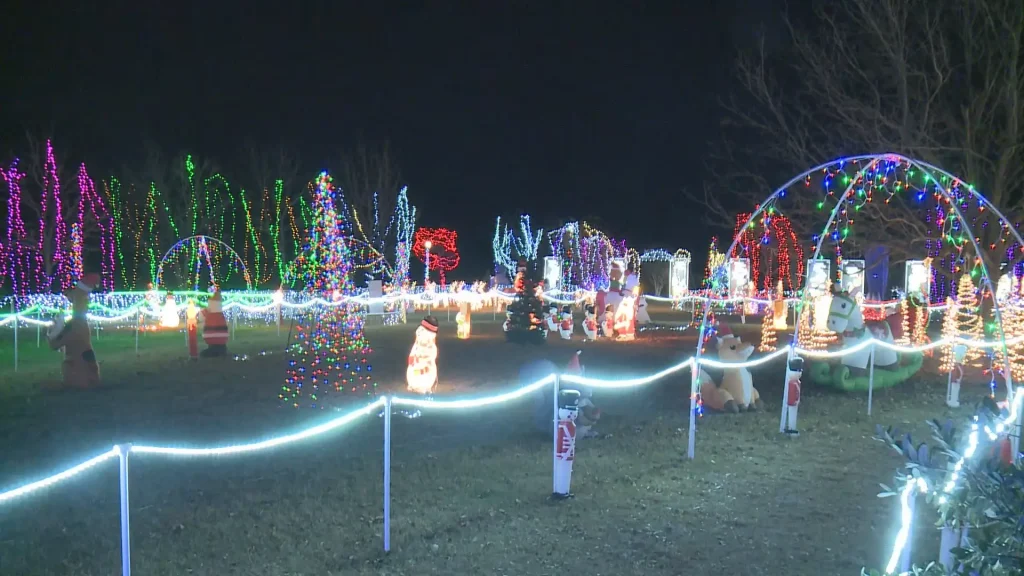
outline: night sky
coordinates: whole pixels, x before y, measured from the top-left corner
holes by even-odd
[[[321,2],[272,3],[190,2],[10,3],[0,9],[0,61],[5,79],[0,106],[0,151],[5,157],[24,152],[26,130],[55,137],[58,148],[99,175],[139,161],[142,143],[150,139],[170,154],[182,150],[215,158],[231,180],[245,181],[245,174],[234,168],[246,142],[294,147],[310,176],[331,165],[341,149],[389,141],[423,225],[457,229],[465,262],[456,275],[479,278],[491,270],[490,244],[495,218],[528,213],[545,229],[576,218],[596,219],[611,236],[626,238],[635,248],[688,248],[701,260],[711,233],[698,207],[685,205],[680,191],[702,189],[706,145],[715,139],[723,114],[717,100],[734,87],[731,70],[736,51],[754,48],[755,34],[766,23],[770,38],[782,3],[768,0],[713,0],[705,2],[488,2],[371,3]]]

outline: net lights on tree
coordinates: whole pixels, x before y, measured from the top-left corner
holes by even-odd
[[[789,290],[795,290],[794,279],[804,278],[804,252],[788,218],[777,212],[774,206],[767,206],[758,218],[743,226],[751,217],[751,213],[737,214],[734,235],[739,241],[731,257],[749,259],[752,264],[752,281],[756,289],[771,290],[777,281],[782,280]],[[771,258],[771,252],[775,252],[776,259]]]
[[[420,228],[415,231],[412,242],[413,253],[425,266],[425,282],[429,280],[429,270],[435,270],[439,272],[442,288],[446,285],[446,273],[450,272],[456,268],[460,261],[460,257],[457,246],[457,232],[443,228]]]

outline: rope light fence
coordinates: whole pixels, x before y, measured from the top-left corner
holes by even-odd
[[[557,426],[558,394],[561,382],[607,389],[641,387],[696,365],[735,369],[755,367],[784,356],[791,358],[796,355],[818,358],[838,358],[876,345],[902,352],[920,352],[956,342],[979,348],[990,348],[1003,343],[973,341],[957,338],[916,346],[900,346],[873,339],[845,349],[833,351],[812,351],[790,345],[758,359],[742,362],[725,362],[704,358],[690,358],[648,376],[613,380],[570,375],[552,374],[512,391],[486,397],[455,399],[427,399],[389,395],[323,423],[289,434],[254,442],[202,448],[121,444],[56,474],[0,493],[0,505],[52,487],[114,459],[119,461],[119,475],[122,576],[130,576],[130,533],[128,465],[131,453],[184,457],[202,457],[239,455],[270,449],[341,430],[365,416],[380,414],[384,423],[384,503],[383,543],[385,552],[390,551],[390,501],[391,423],[392,409],[397,406],[439,410],[459,410],[477,408],[510,402],[535,393],[552,384],[553,392],[553,418]],[[899,563],[901,575],[910,570],[910,537],[913,521],[913,501],[917,494],[935,490],[920,478],[912,478],[900,492],[901,526],[893,543],[886,574],[894,574]],[[1018,455],[1024,387],[1014,395],[1009,416],[998,424],[995,430],[984,429],[991,439],[1009,433],[1014,440],[1013,454]],[[965,460],[974,457],[980,430],[974,422],[964,456],[954,467],[947,483],[942,489],[944,494],[950,494],[957,487]],[[689,416],[690,444],[689,457],[693,458],[693,443],[696,417],[691,409]],[[1017,336],[1014,341],[1024,341],[1024,336]],[[557,427],[553,435],[557,443]]]

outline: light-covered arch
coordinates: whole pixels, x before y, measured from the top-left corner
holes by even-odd
[[[852,156],[833,160],[823,163],[797,175],[778,188],[753,211],[734,237],[728,249],[723,253],[730,254],[734,252],[744,230],[754,222],[795,184],[815,173],[836,165],[848,163],[864,163],[838,199],[818,237],[812,258],[817,260],[828,231],[863,174],[884,161],[905,163],[921,170],[933,182],[964,228],[977,255],[982,254],[971,227],[945,187],[940,185],[937,176],[942,176],[961,184],[971,197],[998,217],[1000,226],[1007,228],[1019,245],[1024,246],[1024,239],[1010,223],[1003,213],[986,198],[960,178],[931,164],[894,153],[883,153]],[[699,363],[702,355],[702,345],[707,328],[707,323],[711,307],[707,306],[704,310],[699,328],[694,367],[691,379],[691,397],[689,423],[688,457],[693,459],[695,450],[695,416],[698,388]],[[1005,376],[1009,398],[1013,396],[1013,385],[998,299],[993,298],[994,311],[1005,363]],[[995,294],[995,285],[990,276],[986,265],[982,262],[983,286],[987,285],[991,293]],[[806,270],[801,284],[805,286],[810,270]],[[794,331],[793,346],[798,344],[798,331]]]

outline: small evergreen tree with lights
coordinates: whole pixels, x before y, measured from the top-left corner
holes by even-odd
[[[526,267],[525,263],[521,263],[519,272],[515,281],[516,299],[508,305],[508,329],[505,334],[508,342],[541,344],[546,341],[546,334],[542,328],[543,312],[543,303],[537,292],[538,283],[535,270],[531,271]]]

